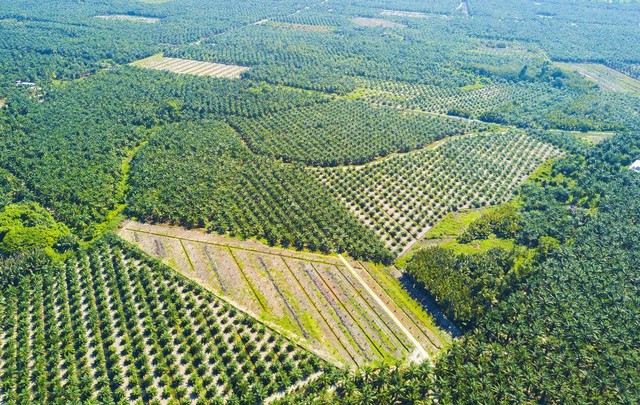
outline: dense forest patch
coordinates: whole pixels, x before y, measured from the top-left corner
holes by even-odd
[[[9,256],[20,252],[43,249],[51,256],[56,256],[77,246],[77,239],[64,224],[56,222],[50,213],[36,203],[9,204],[0,211],[0,255]]]

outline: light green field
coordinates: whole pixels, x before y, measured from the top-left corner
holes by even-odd
[[[597,83],[601,89],[606,91],[628,93],[640,93],[640,81],[633,79],[633,78],[601,64],[597,64],[587,63],[583,64],[573,63],[564,63],[556,62],[555,65],[561,69],[570,71],[574,71]]]
[[[437,224],[418,242],[407,252],[399,258],[397,263],[398,267],[404,268],[406,264],[416,252],[424,248],[438,246],[450,249],[458,253],[463,253],[470,254],[483,252],[495,247],[500,247],[506,249],[511,249],[514,245],[513,241],[501,239],[493,237],[479,241],[474,241],[468,244],[464,244],[458,243],[456,239],[468,228],[471,223],[482,216],[482,215],[498,208],[498,206],[478,209],[458,211],[450,213],[446,216]]]

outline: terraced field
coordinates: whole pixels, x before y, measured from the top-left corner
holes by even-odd
[[[385,242],[390,249],[399,254],[404,252],[449,212],[460,209],[498,204],[509,200],[514,190],[522,181],[545,161],[560,154],[559,150],[550,145],[539,142],[518,131],[462,136],[454,139],[444,140],[430,148],[405,154],[398,155],[366,165],[312,170],[319,180],[326,184],[343,203]]]
[[[435,354],[449,342],[450,337],[434,326],[431,317],[403,291],[396,279],[385,270],[362,263],[343,261],[338,257],[271,248],[257,242],[240,241],[215,235],[164,226],[150,225],[127,221],[119,232],[121,236],[238,307],[267,322],[310,348],[323,357],[342,364],[359,365],[385,359],[390,360],[399,358],[420,360]]]
[[[133,63],[133,65],[144,68],[166,71],[179,74],[188,74],[198,76],[206,76],[222,78],[235,79],[239,78],[243,72],[250,69],[247,67],[221,64],[184,59],[164,57],[157,55]]]

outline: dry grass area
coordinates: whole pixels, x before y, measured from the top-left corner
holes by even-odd
[[[402,24],[382,19],[374,18],[369,18],[360,17],[350,20],[355,24],[360,26],[369,27],[376,27],[397,28],[406,28],[406,26]]]
[[[640,93],[640,81],[601,64],[586,63],[582,64],[574,63],[564,63],[556,62],[555,65],[560,68],[566,70],[575,71],[598,84],[600,88],[606,91],[626,93]]]
[[[274,21],[269,23],[270,26],[278,28],[288,29],[300,31],[319,32],[331,32],[334,30],[332,27],[323,25],[318,25],[300,24],[294,23],[278,22]]]
[[[390,311],[429,354],[433,355],[449,343],[450,337],[434,326],[431,316],[402,289],[399,282],[388,269],[368,264],[350,261],[350,270],[339,257],[273,248],[254,241],[242,241],[198,231],[160,225],[151,225],[127,221],[119,232],[120,236],[197,282],[232,304],[272,325],[324,357],[343,364],[360,365],[386,359],[410,359],[418,348],[389,314]],[[366,290],[373,290],[380,300],[376,299]]]
[[[128,15],[114,14],[112,15],[101,15],[94,17],[96,18],[106,20],[114,20],[123,21],[138,22],[152,24],[156,23],[161,20],[157,18]]]
[[[221,64],[184,59],[163,57],[162,55],[155,55],[153,56],[133,63],[134,66],[157,70],[167,71],[179,74],[187,74],[199,76],[205,76],[221,78],[235,79],[240,78],[242,73],[250,68],[247,67]]]

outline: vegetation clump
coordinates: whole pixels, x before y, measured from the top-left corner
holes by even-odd
[[[77,247],[77,240],[65,224],[57,222],[49,212],[38,204],[33,202],[7,205],[0,213],[0,254],[6,256],[32,250],[43,250],[51,256],[56,256],[71,249]]]

